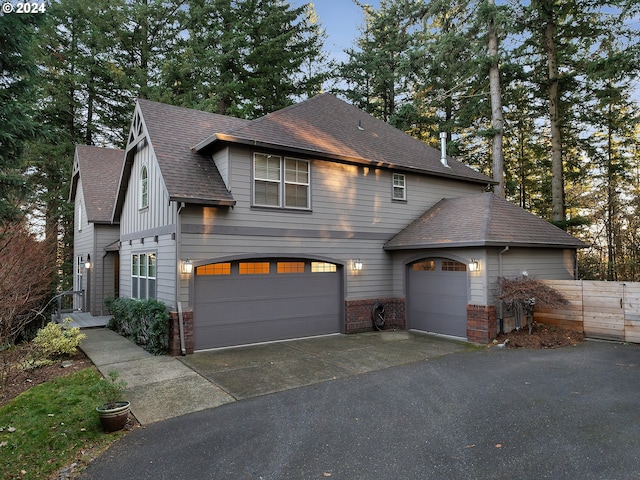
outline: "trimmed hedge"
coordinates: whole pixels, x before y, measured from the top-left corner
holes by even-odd
[[[147,300],[140,300],[125,298],[118,298],[109,302],[109,309],[112,315],[107,327],[126,337],[154,355],[161,355],[168,353],[169,329],[170,315],[165,305],[160,301],[151,299]]]

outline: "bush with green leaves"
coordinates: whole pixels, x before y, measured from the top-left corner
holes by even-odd
[[[112,317],[107,326],[111,329],[133,341],[154,355],[166,354],[168,350],[169,323],[170,315],[165,305],[161,302],[153,299],[145,300],[140,300],[125,298],[119,298],[110,303]]]
[[[44,327],[39,329],[32,343],[35,349],[35,358],[53,360],[61,357],[74,355],[86,335],[81,333],[79,328],[69,326],[72,321],[70,318],[65,318],[62,324],[51,322]]]

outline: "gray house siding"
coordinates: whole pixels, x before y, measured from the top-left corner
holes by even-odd
[[[78,183],[74,206],[74,236],[73,259],[74,264],[73,271],[73,290],[78,291],[86,290],[87,285],[86,272],[82,264],[78,269],[77,262],[80,256],[83,261],[87,259],[87,255],[90,254],[92,258],[95,257],[94,248],[94,224],[87,221],[87,214],[85,206],[83,191],[82,180],[80,179]],[[76,295],[73,296],[73,309],[84,309],[85,305],[84,298]]]
[[[260,255],[296,254],[309,258],[314,255],[336,259],[346,266],[346,299],[351,300],[388,296],[399,293],[394,287],[392,255],[381,248],[386,241],[443,197],[479,193],[481,186],[462,182],[431,178],[405,173],[407,181],[407,202],[392,201],[392,171],[311,159],[311,210],[289,210],[252,207],[252,164],[253,152],[247,149],[233,148],[229,150],[229,177],[232,183],[231,192],[237,203],[233,208],[189,207],[181,213],[181,259],[187,258],[197,262],[227,255],[255,254]],[[364,264],[362,271],[352,272],[351,261],[359,258]],[[188,301],[188,281],[181,283],[181,301]]]
[[[497,282],[499,277],[514,277],[521,276],[525,271],[529,277],[553,280],[563,280],[574,279],[575,259],[575,250],[570,249],[530,248],[521,248],[513,247],[501,254],[502,248],[492,248],[487,250],[487,261],[488,269],[486,290],[489,296],[488,303],[495,303],[497,292]],[[502,257],[502,273],[500,269],[500,257]]]
[[[120,221],[120,296],[129,298],[132,294],[131,263],[133,254],[148,253],[156,253],[156,290],[155,297],[171,308],[176,308],[176,272],[177,268],[176,251],[176,229],[177,207],[175,202],[170,202],[168,193],[150,144],[137,138],[138,145],[134,154],[132,169],[127,188],[127,195],[124,201]],[[148,206],[141,207],[141,174],[143,165],[147,167],[148,181]]]
[[[95,224],[94,229],[95,233],[94,237],[95,241],[91,258],[92,262],[91,281],[91,291],[89,299],[90,303],[89,309],[93,315],[103,315],[105,311],[104,302],[105,298],[114,294],[114,254],[105,251],[105,247],[118,240],[119,236],[119,227],[116,225],[103,225]]]
[[[77,291],[91,289],[86,294],[86,299],[74,295],[74,309],[81,309],[85,308],[94,315],[101,315],[104,310],[104,298],[109,292],[113,293],[113,266],[103,260],[106,246],[118,240],[119,236],[119,227],[115,225],[105,225],[88,222],[83,191],[82,180],[79,179],[75,198],[74,243],[73,256],[74,268],[73,272],[74,278],[73,289]],[[78,257],[82,257],[83,261],[87,260],[89,254],[92,265],[88,272],[82,264],[78,272],[77,263]],[[109,272],[102,269],[109,268]]]

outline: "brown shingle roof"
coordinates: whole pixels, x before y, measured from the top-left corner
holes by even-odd
[[[491,193],[443,199],[386,243],[384,248],[388,250],[480,246],[509,246],[563,248],[582,248],[588,246],[559,228],[515,205]]]
[[[82,180],[84,203],[88,221],[95,223],[111,223],[112,216],[117,190],[119,178],[124,159],[124,151],[119,149],[104,148],[84,145],[76,145],[76,157],[78,161],[78,169],[75,173],[72,183],[72,188],[70,198],[73,202],[76,196],[78,179]]]
[[[191,147],[214,132],[226,132],[248,123],[246,120],[139,99],[138,101],[149,135],[149,140],[153,148],[166,186],[171,200],[198,202],[234,202],[210,156],[199,154],[192,151]]]
[[[480,183],[494,183],[490,178],[450,158],[448,160],[450,169],[440,163],[440,151],[408,135],[403,132],[330,94],[325,93],[260,118],[230,132],[219,130],[213,135],[196,146],[195,150],[205,150],[217,141],[284,148],[296,152],[323,156],[327,158],[427,173],[439,176],[452,177]]]

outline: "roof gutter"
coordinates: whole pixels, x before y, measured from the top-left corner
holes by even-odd
[[[291,153],[319,159],[324,159],[349,164],[355,164],[369,166],[377,168],[386,168],[409,172],[413,172],[451,179],[452,178],[474,183],[485,185],[490,184],[498,184],[494,180],[487,178],[475,178],[455,173],[451,171],[451,167],[448,163],[444,166],[449,170],[443,171],[432,170],[408,166],[401,166],[390,162],[369,160],[363,158],[329,153],[284,145],[258,141],[226,134],[217,133],[208,138],[191,148],[192,152],[196,153],[205,154],[212,145],[216,142],[225,142],[272,150],[282,150]]]

